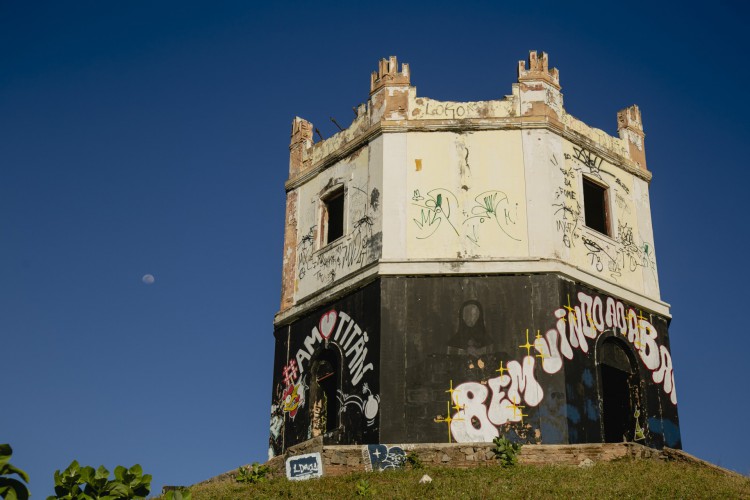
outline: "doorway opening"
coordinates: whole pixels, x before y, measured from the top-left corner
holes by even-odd
[[[615,338],[608,338],[600,346],[599,363],[601,386],[603,434],[604,442],[611,443],[627,441],[639,441],[645,439],[640,417],[645,412],[641,405],[641,396],[640,379],[635,361],[621,341]]]
[[[335,349],[329,348],[323,350],[312,363],[310,391],[311,402],[310,407],[311,416],[312,438],[336,430],[339,424],[339,408],[338,391],[340,383],[340,355]]]

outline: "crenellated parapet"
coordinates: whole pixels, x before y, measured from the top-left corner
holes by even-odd
[[[305,158],[307,149],[311,147],[313,143],[313,127],[311,123],[299,117],[295,117],[293,121],[290,142],[290,161],[289,168],[290,178],[294,177],[304,169]]]
[[[385,86],[403,86],[408,87],[410,84],[410,78],[409,65],[403,62],[399,72],[397,56],[391,56],[387,59],[381,59],[378,64],[378,70],[371,73],[370,95],[372,95]]]
[[[547,52],[542,52],[540,57],[536,51],[530,51],[528,69],[526,66],[526,61],[522,60],[518,62],[518,82],[544,81],[554,86],[559,90],[560,89],[559,72],[556,68],[549,69],[548,56]]]
[[[540,57],[536,51],[530,51],[528,70],[525,61],[521,60],[518,64],[518,89],[520,97],[520,115],[525,116],[535,116],[542,117],[546,120],[560,121],[564,115],[563,100],[559,78],[559,71],[555,68],[549,70],[548,55],[543,51]]]
[[[630,158],[640,166],[643,170],[647,170],[645,156],[645,145],[644,147],[645,134],[643,131],[643,127],[640,109],[636,104],[621,110],[617,114],[619,136],[627,145]]]
[[[618,112],[618,137],[584,123],[568,113],[564,107],[558,69],[550,68],[548,53],[531,51],[527,60],[518,61],[518,81],[512,85],[512,93],[496,100],[465,102],[441,101],[417,95],[417,88],[411,85],[409,63],[399,63],[395,56],[379,60],[376,71],[371,74],[369,100],[356,108],[356,116],[350,126],[328,138],[315,142],[313,138],[314,125],[300,118],[294,119],[290,149],[290,182],[311,170],[323,168],[355,150],[364,142],[384,131],[436,131],[460,128],[466,130],[490,130],[528,128],[547,128],[598,151],[603,157],[607,157],[648,181],[652,177],[646,168],[643,131],[640,112],[636,105]]]

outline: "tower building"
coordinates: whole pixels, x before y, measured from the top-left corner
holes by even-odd
[[[327,444],[479,442],[502,436],[525,443],[562,444],[634,441],[653,447],[681,447],[669,337],[670,309],[660,296],[648,190],[652,175],[647,167],[640,109],[635,105],[617,112],[618,138],[585,124],[565,111],[558,70],[549,68],[547,53],[530,52],[529,61],[520,61],[511,94],[496,100],[468,102],[439,101],[417,95],[407,63],[399,65],[395,57],[381,60],[371,77],[369,99],[357,108],[352,125],[326,140],[313,141],[313,124],[296,117],[292,125],[286,207],[281,307],[274,320],[275,350],[269,455],[276,455],[309,439],[320,438]]]

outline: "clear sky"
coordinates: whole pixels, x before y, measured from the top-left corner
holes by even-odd
[[[367,100],[370,73],[380,58],[395,55],[409,64],[419,95],[450,101],[499,99],[510,92],[518,63],[531,49],[548,51],[551,65],[559,69],[567,111],[587,123],[616,135],[616,111],[636,102],[642,109],[651,186],[655,249],[663,299],[672,304],[671,338],[684,448],[695,455],[746,474],[750,473],[748,362],[748,184],[749,119],[746,12],[739,2],[681,3],[678,10],[652,2],[598,2],[595,7],[566,2],[428,2],[286,3],[257,7],[251,2],[128,1],[26,2],[0,2],[0,374],[0,440],[14,446],[13,463],[31,474],[31,491],[37,499],[53,492],[53,472],[74,460],[96,466],[140,463],[154,477],[153,492],[165,484],[191,484],[253,461],[266,460],[273,352],[272,321],[279,304],[284,203],[291,121],[296,114],[312,121],[326,137],[337,131],[329,116],[346,125],[353,119],[352,107]]]

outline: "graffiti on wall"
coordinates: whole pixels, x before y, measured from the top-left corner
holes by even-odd
[[[517,346],[522,355],[520,360],[501,361],[496,371],[500,375],[480,381],[465,381],[454,388],[452,379],[448,391],[450,398],[447,415],[436,418],[436,422],[449,424],[449,438],[458,442],[491,441],[500,435],[499,427],[515,423],[523,424],[524,411],[538,406],[544,398],[544,392],[535,375],[535,366],[540,366],[545,373],[556,374],[562,369],[564,360],[572,360],[576,350],[588,357],[590,349],[589,341],[606,332],[619,336],[632,345],[644,367],[650,372],[653,382],[660,386],[673,405],[677,403],[671,354],[665,345],[660,344],[656,329],[647,317],[617,299],[578,292],[576,304],[569,302],[552,313],[557,323],[543,335],[538,331],[534,334],[527,330]],[[635,436],[640,436],[644,429],[636,429]]]
[[[563,176],[563,186],[558,187],[555,193],[555,201],[552,205],[556,219],[556,223],[557,231],[562,234],[562,240],[565,246],[569,248],[575,246],[575,241],[581,237],[581,232],[580,227],[583,223],[582,209],[575,186],[576,178],[576,174],[572,167],[563,167],[559,165],[555,156],[553,154],[551,161],[554,165],[558,167]]]
[[[382,444],[372,444],[364,447],[362,451],[363,458],[363,462],[367,471],[371,471],[375,470],[379,471],[402,468],[406,462],[406,454],[403,448],[398,446],[390,446]]]
[[[633,229],[627,224],[618,223],[616,246],[601,238],[595,239],[593,237],[581,236],[581,240],[586,250],[590,265],[600,273],[606,268],[612,278],[622,277],[623,272],[634,272],[640,267],[648,269],[655,273],[655,260],[648,243],[635,244]]]
[[[368,384],[364,382],[361,395],[353,394],[346,394],[339,390],[337,396],[342,413],[347,411],[347,406],[352,406],[360,411],[365,418],[368,426],[373,426],[379,409],[380,401],[380,396],[372,393],[369,388]]]
[[[341,352],[343,364],[349,376],[352,386],[356,387],[362,380],[365,374],[374,369],[373,363],[368,361],[368,333],[361,328],[353,318],[343,311],[332,309],[323,314],[308,336],[303,339],[302,345],[282,369],[281,378],[284,388],[278,403],[272,406],[272,434],[275,427],[282,427],[274,418],[278,419],[280,413],[286,414],[293,421],[300,410],[306,406],[310,387],[306,382],[311,366],[311,361],[322,348],[334,346]],[[349,407],[359,409],[366,419],[368,425],[372,426],[379,409],[380,396],[372,393],[368,385],[364,383],[360,394],[345,394],[338,388],[336,396],[339,402],[339,412],[344,413]]]
[[[414,190],[411,199],[411,204],[414,209],[412,219],[417,229],[416,239],[427,239],[436,235],[443,237],[466,238],[474,244],[480,246],[480,235],[485,231],[496,231],[515,241],[521,241],[517,236],[516,224],[518,217],[518,203],[512,203],[507,194],[500,190],[489,190],[476,195],[471,201],[461,204],[457,196],[450,190],[443,188],[436,188],[422,192],[418,189]]]
[[[312,478],[322,477],[323,473],[323,465],[320,452],[307,454],[290,457],[286,460],[286,477],[290,480],[306,480]]]
[[[548,330],[544,337],[540,337],[535,340],[534,347],[542,355],[542,367],[546,373],[556,373],[561,369],[563,357],[569,360],[573,358],[573,349],[577,349],[588,355],[589,348],[588,339],[595,339],[604,332],[611,332],[624,338],[634,347],[642,363],[652,374],[652,380],[661,386],[673,404],[677,404],[671,355],[666,347],[659,344],[657,331],[647,317],[622,302],[611,297],[606,297],[606,301],[597,295],[593,297],[583,292],[578,292],[578,304],[571,306],[569,297],[568,304],[556,310],[554,314],[557,320],[555,328]]]
[[[568,248],[575,248],[578,241],[583,245],[589,265],[599,273],[608,273],[615,281],[626,272],[634,272],[640,268],[650,269],[655,274],[656,266],[652,246],[640,237],[637,242],[632,226],[619,220],[614,242],[610,238],[598,237],[591,232],[585,233],[580,229],[585,225],[582,205],[583,201],[577,187],[577,177],[580,172],[601,179],[607,177],[620,187],[615,192],[614,203],[621,214],[629,214],[633,212],[630,200],[619,191],[629,194],[630,190],[618,177],[604,169],[604,160],[594,153],[584,148],[574,147],[574,155],[565,154],[566,165],[561,165],[554,154],[549,160],[558,169],[562,177],[562,184],[556,188],[552,207],[557,231],[561,236],[563,244]]]
[[[336,241],[321,248],[316,248],[316,239],[318,235],[318,225],[312,225],[300,239],[297,250],[297,259],[298,279],[303,280],[311,276],[320,284],[330,284],[339,277],[364,266],[377,258],[380,251],[381,234],[374,231],[376,213],[380,205],[380,192],[374,187],[369,194],[363,189],[353,186],[348,191],[348,212],[351,219],[351,231]]]

